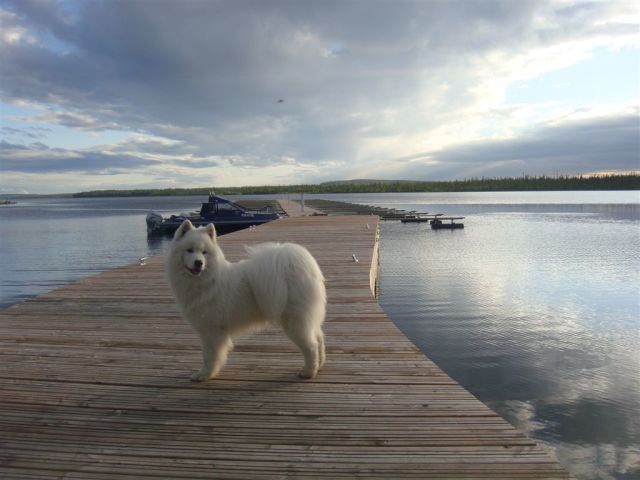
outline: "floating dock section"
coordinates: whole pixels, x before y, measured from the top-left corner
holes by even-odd
[[[303,359],[286,337],[275,329],[239,338],[220,377],[199,385],[189,381],[189,376],[201,363],[199,340],[178,314],[163,276],[163,258],[115,269],[75,282],[0,312],[0,477],[10,479],[110,479],[131,478],[276,479],[427,478],[545,479],[568,478],[567,472],[544,450],[471,395],[423,355],[389,320],[371,293],[376,268],[378,216],[309,217],[300,215],[219,238],[227,257],[235,262],[245,256],[245,245],[268,241],[290,241],[304,244],[318,260],[328,282],[328,315],[326,323],[327,362],[315,380],[302,381],[295,377]]]

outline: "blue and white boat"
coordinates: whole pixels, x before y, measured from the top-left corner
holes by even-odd
[[[224,234],[253,226],[257,226],[277,219],[281,216],[270,207],[259,209],[247,209],[233,202],[218,196],[210,192],[208,201],[203,203],[199,212],[193,212],[189,214],[172,215],[166,218],[155,212],[151,212],[146,216],[147,232],[151,234],[162,233],[173,233],[187,218],[195,226],[205,226],[213,222],[218,234]]]

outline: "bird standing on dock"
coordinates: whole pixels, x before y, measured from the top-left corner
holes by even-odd
[[[359,263],[359,261],[355,254],[352,254],[352,258],[354,262],[355,263]]]

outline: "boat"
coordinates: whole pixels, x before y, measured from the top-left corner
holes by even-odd
[[[455,223],[455,220],[461,220],[466,217],[448,217],[440,216],[430,221],[431,229],[460,229],[464,228],[464,223]],[[445,223],[444,221],[449,221],[449,223]]]
[[[200,211],[187,214],[172,215],[166,218],[155,212],[148,213],[146,217],[147,230],[148,234],[167,234],[174,233],[183,222],[188,219],[195,226],[204,226],[213,223],[219,236],[224,234],[254,226],[258,226],[281,217],[270,207],[259,209],[247,209],[231,201],[218,196],[210,192],[207,202],[203,202]]]

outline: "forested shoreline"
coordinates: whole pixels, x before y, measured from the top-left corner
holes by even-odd
[[[580,176],[536,177],[530,176],[499,178],[477,178],[448,181],[386,181],[368,180],[331,182],[316,184],[248,186],[240,187],[213,187],[150,189],[122,189],[87,191],[73,194],[74,197],[113,197],[136,196],[173,196],[206,195],[212,190],[221,195],[248,194],[325,193],[378,193],[419,192],[472,192],[495,191],[541,191],[586,190],[640,190],[640,175],[630,174],[628,175]]]

